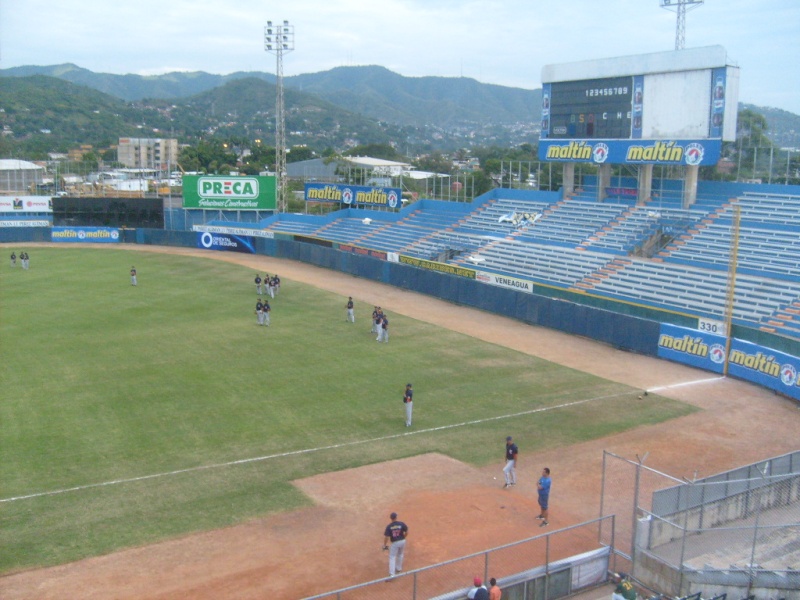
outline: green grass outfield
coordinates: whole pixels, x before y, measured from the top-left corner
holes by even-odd
[[[0,362],[2,389],[0,408],[0,572],[61,563],[192,532],[212,529],[309,504],[290,482],[296,478],[435,451],[478,466],[501,460],[505,436],[511,433],[527,455],[541,448],[564,446],[690,413],[690,406],[652,395],[644,402],[634,402],[637,390],[393,313],[389,305],[391,343],[379,345],[369,331],[370,305],[356,303],[356,325],[345,323],[345,298],[285,279],[273,306],[271,328],[256,326],[254,270],[209,259],[103,249],[31,248],[31,270],[9,267],[10,246],[0,272]],[[402,392],[409,380],[415,388],[414,431],[435,430],[405,435]],[[546,411],[522,413],[588,399],[585,403]],[[138,268],[139,286],[130,286],[130,265]]]

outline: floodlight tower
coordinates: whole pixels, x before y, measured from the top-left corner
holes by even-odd
[[[283,66],[283,55],[294,49],[294,27],[285,19],[281,25],[273,25],[272,21],[267,22],[264,38],[266,51],[276,56],[276,164],[277,190],[277,212],[285,212],[287,208],[286,138],[284,105]]]
[[[675,50],[681,50],[685,48],[685,26],[686,12],[703,4],[704,0],[660,0],[661,7],[670,10],[674,8],[677,13],[677,22],[675,44]]]

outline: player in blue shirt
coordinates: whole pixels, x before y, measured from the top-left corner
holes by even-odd
[[[543,520],[539,527],[543,527],[548,525],[548,508],[549,496],[551,485],[550,469],[546,466],[542,472],[542,476],[538,481],[537,485],[538,495],[538,501],[541,511],[537,519]]]

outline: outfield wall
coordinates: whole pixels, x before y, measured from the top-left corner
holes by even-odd
[[[575,293],[511,278],[498,278],[474,269],[407,257],[306,236],[268,232],[254,232],[262,235],[243,235],[239,233],[214,233],[212,237],[225,243],[204,245],[212,236],[209,232],[139,229],[119,231],[118,242],[244,252],[303,262],[509,317],[525,323],[546,327],[596,340],[618,348],[687,364],[718,373],[725,349],[715,338],[697,330],[697,319],[689,316],[581,295],[579,299]],[[729,374],[800,400],[800,342],[737,325],[733,331],[733,342],[751,342],[746,347],[735,349],[740,361]],[[51,228],[0,228],[0,242],[10,243],[51,241]]]

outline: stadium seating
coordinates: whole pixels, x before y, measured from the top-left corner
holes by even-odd
[[[561,199],[551,192],[523,192],[498,189],[468,204],[423,202],[402,209],[399,214],[378,213],[376,219],[363,219],[370,212],[346,210],[323,217],[270,218],[260,227],[277,232],[298,233],[374,249],[447,262],[548,285],[700,317],[720,319],[725,315],[733,220],[738,207],[740,218],[734,321],[800,339],[800,195],[792,193],[762,193],[753,186],[732,196],[727,187],[717,190],[709,185],[690,209],[680,207],[679,191],[671,189],[642,206],[623,201],[601,203],[579,194]],[[660,237],[669,241],[665,247],[658,246],[652,259],[632,256],[647,243]]]

